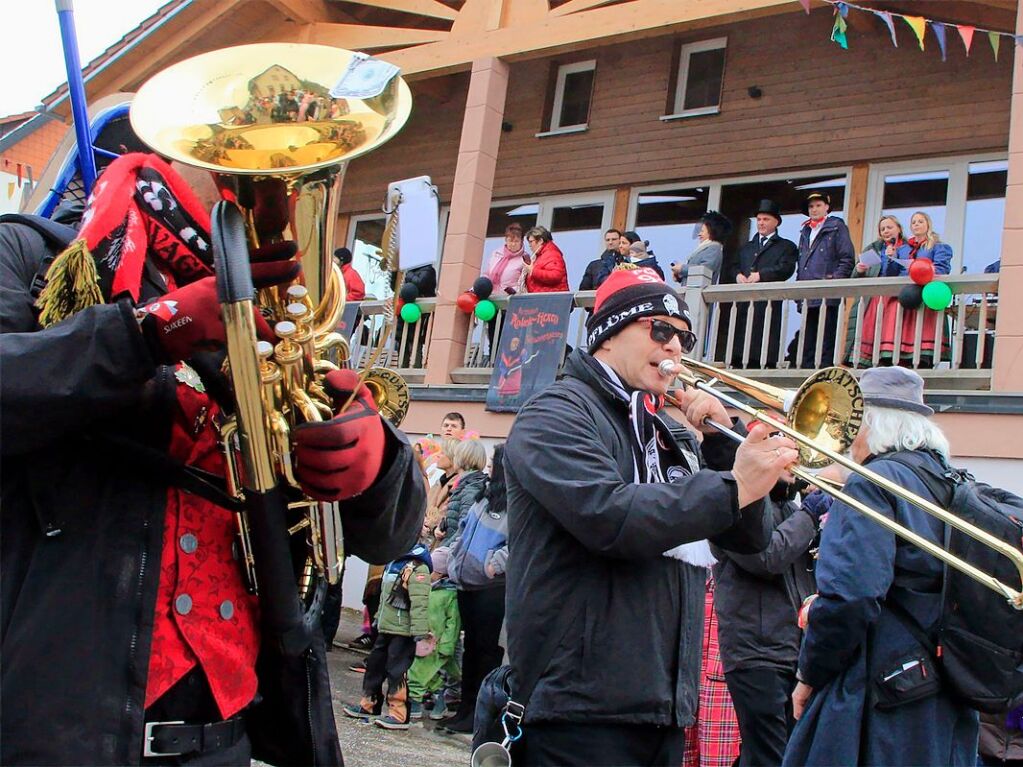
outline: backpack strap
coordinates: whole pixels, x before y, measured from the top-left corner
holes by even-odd
[[[11,223],[20,224],[31,228],[43,237],[47,247],[47,253],[41,261],[31,282],[29,290],[34,302],[47,284],[46,275],[53,261],[77,236],[77,232],[72,228],[40,216],[13,213],[0,215],[0,223]]]
[[[949,467],[941,457],[935,453],[926,451],[946,469],[940,476],[928,460],[918,451],[897,451],[880,456],[913,469],[932,495],[939,506],[948,508],[954,499],[956,486],[961,479],[961,475]],[[943,616],[939,614],[936,624],[929,629],[925,629],[916,618],[897,601],[889,599],[884,603],[894,617],[898,620],[932,657],[940,661],[941,653],[940,645],[935,637],[941,626]],[[943,562],[941,597],[942,610],[945,603],[948,585],[948,564]],[[943,523],[943,536],[945,550],[950,549],[952,527]]]

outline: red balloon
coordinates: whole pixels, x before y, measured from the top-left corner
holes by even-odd
[[[908,270],[911,279],[916,285],[924,286],[933,280],[935,273],[933,262],[925,258],[916,258],[911,263]]]
[[[459,295],[456,304],[460,310],[468,314],[472,312],[479,301],[479,297],[474,293],[470,291],[466,291]]]

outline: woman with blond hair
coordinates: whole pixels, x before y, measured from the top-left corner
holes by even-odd
[[[459,475],[449,498],[444,522],[442,526],[447,545],[453,545],[460,522],[472,505],[482,497],[486,490],[488,478],[484,471],[487,464],[486,449],[478,439],[465,439],[459,443],[455,450],[454,460],[455,468]]]
[[[941,321],[937,312],[923,307],[915,309],[903,309],[901,324],[897,324],[899,301],[897,296],[873,298],[864,313],[861,340],[854,361],[861,365],[872,365],[875,345],[879,346],[878,353],[879,365],[911,364],[916,349],[917,329],[920,324],[920,355],[922,360],[934,360],[937,328]],[[877,250],[881,258],[880,264],[868,269],[858,262],[853,274],[857,276],[873,276],[896,277],[906,276],[913,261],[919,259],[932,261],[935,275],[948,275],[951,265],[952,249],[940,240],[929,214],[918,210],[910,218],[911,237],[903,240],[903,230],[897,218],[887,215],[880,218],[879,227],[882,247]],[[946,333],[942,330],[941,354],[947,352],[949,347]],[[882,314],[880,332],[876,332],[878,311]]]

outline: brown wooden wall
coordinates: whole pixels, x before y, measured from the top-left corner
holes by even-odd
[[[387,144],[374,152],[352,161],[347,172],[341,197],[340,209],[342,213],[378,211],[382,205],[388,184],[394,181],[422,175],[430,176],[444,202],[450,201],[469,81],[468,72],[421,83],[411,82],[414,102],[412,115],[403,130]]]
[[[539,138],[552,59],[512,63],[505,115],[513,130],[502,134],[494,197],[509,197],[683,180],[747,175],[775,171],[983,151],[1005,151],[1008,144],[1012,46],[1004,44],[996,64],[986,37],[978,33],[968,59],[954,27],[948,29],[948,60],[943,63],[931,32],[921,53],[907,25],[897,27],[901,48],[893,48],[881,20],[851,10],[848,52],[828,40],[833,19],[828,9],[817,9],[810,16],[794,13],[681,36],[663,36],[619,46],[607,46],[557,58],[558,63],[597,58],[597,73],[588,132]],[[467,77],[461,74],[446,103],[427,95],[418,99],[410,125],[391,144],[352,165],[342,207],[349,212],[377,209],[387,181],[425,173],[434,177],[447,201],[456,160]],[[664,114],[674,52],[679,40],[692,41],[728,36],[721,114],[664,122],[657,119]],[[754,101],[746,92],[752,84],[761,87],[764,97]]]

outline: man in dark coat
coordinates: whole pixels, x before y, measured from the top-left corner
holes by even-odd
[[[595,290],[605,281],[620,260],[618,248],[622,234],[619,230],[612,228],[604,233],[605,250],[599,257],[588,264],[579,285],[578,290],[582,291]]]
[[[704,425],[705,418],[729,422],[720,401],[698,391],[682,395],[687,419],[704,431],[704,441],[657,410],[670,382],[657,368],[665,360],[676,361],[695,344],[684,302],[649,269],[618,270],[598,289],[594,311],[588,322],[588,351],[575,350],[566,363],[563,377],[523,406],[507,440],[505,462],[508,490],[509,558],[507,569],[507,630],[511,665],[520,670],[549,656],[526,708],[521,760],[528,765],[680,765],[684,727],[694,721],[702,640],[705,570],[687,562],[706,561],[708,537],[722,547],[751,553],[765,547],[769,534],[761,501],[796,457],[793,443],[756,426],[742,447]]]
[[[157,157],[126,155],[106,169],[77,241],[46,269],[43,260],[57,249],[30,226],[0,223],[0,365],[0,431],[3,475],[0,550],[2,597],[2,764],[65,765],[210,764],[249,765],[251,756],[276,764],[337,764],[341,762],[317,611],[310,608],[303,631],[282,639],[258,619],[268,612],[246,589],[234,549],[235,513],[212,500],[219,494],[183,466],[224,471],[213,421],[220,407],[206,392],[217,391],[220,355],[204,351],[225,338],[208,258],[208,214],[181,179]],[[409,548],[420,528],[425,503],[421,479],[408,441],[368,406],[364,391],[347,414],[292,434],[294,450],[305,459],[295,471],[307,494],[326,500],[339,499],[348,553],[381,563]],[[100,288],[57,320],[62,293],[48,293],[76,268],[86,275],[95,268]],[[252,266],[257,284],[295,277],[298,262],[286,260]],[[39,276],[47,280],[43,313],[37,304]],[[278,256],[294,255],[294,247],[275,248]],[[147,192],[160,189],[160,206]],[[143,759],[144,750],[164,755]]]
[[[809,217],[802,227],[800,236],[797,281],[840,279],[850,277],[856,259],[848,228],[841,218],[830,215],[830,196],[815,191],[809,195],[804,206],[804,211]],[[834,361],[834,350],[839,319],[841,312],[841,298],[824,301],[816,299],[807,300],[802,353],[798,361],[800,367],[811,369],[832,365]],[[816,359],[818,337],[819,317],[822,310],[825,314],[820,363]],[[799,341],[797,337],[790,346],[789,361],[795,364]]]
[[[782,221],[779,204],[766,199],[760,201],[756,215],[756,234],[739,249],[735,283],[754,285],[765,282],[783,282],[789,279],[795,271],[798,253],[795,243],[780,236],[777,231]],[[781,339],[783,301],[761,302],[754,303],[748,357],[748,362],[743,363],[748,304],[740,304],[737,308],[732,367],[761,368],[761,354],[768,302],[771,312],[767,352],[762,366],[773,369],[777,364]]]
[[[941,680],[928,653],[895,610],[896,604],[922,627],[934,626],[941,612],[943,563],[836,499],[823,528],[816,572],[818,595],[809,608],[805,634],[798,663],[798,683],[793,695],[794,713],[798,720],[785,753],[783,765],[887,765],[898,767],[921,765],[971,766],[977,763],[978,714],[956,700]],[[917,451],[938,476],[948,463],[948,440],[930,419],[933,412],[923,401],[923,380],[915,372],[899,367],[868,369],[860,379],[865,407],[862,425],[850,449],[852,459],[911,492],[939,504],[916,469],[888,457],[894,451]],[[845,493],[941,547],[944,523],[855,473],[844,485]]]
[[[764,551],[754,554],[740,554],[714,547],[715,608],[718,619],[718,637],[725,678],[736,713],[742,741],[738,767],[767,767],[780,765],[793,722],[790,696],[795,684],[795,673],[801,634],[797,624],[797,615],[803,600],[814,592],[813,561],[809,549],[815,537],[823,504],[805,503],[801,506],[788,499],[790,486],[778,485],[766,502],[774,527],[770,543]]]

